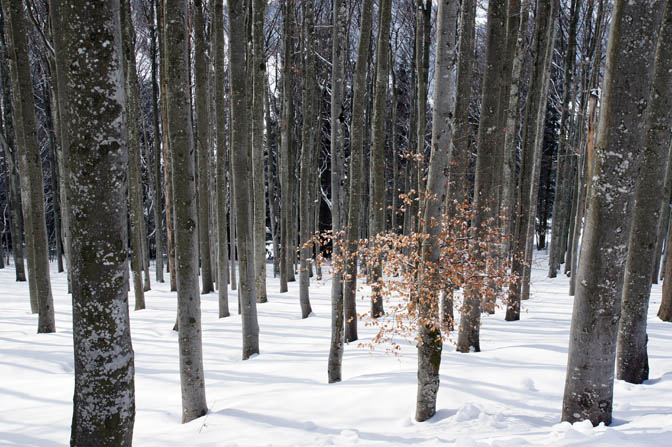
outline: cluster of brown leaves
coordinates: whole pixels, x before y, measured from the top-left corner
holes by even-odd
[[[367,300],[373,295],[375,299],[384,299],[386,315],[374,318],[360,312],[360,319],[368,326],[378,327],[378,331],[374,338],[364,345],[372,349],[383,343],[389,351],[400,352],[400,341],[418,342],[417,329],[419,323],[441,334],[448,341],[453,326],[452,311],[462,312],[462,305],[454,305],[453,298],[458,290],[480,297],[482,310],[492,312],[497,298],[501,298],[510,284],[518,279],[510,271],[510,256],[502,229],[503,216],[490,217],[479,230],[471,227],[474,210],[467,204],[452,204],[450,215],[444,214],[439,222],[431,222],[431,232],[412,232],[406,235],[391,231],[376,235],[369,239],[361,239],[349,245],[342,232],[338,234],[324,233],[309,243],[332,244],[331,263],[332,272],[343,272],[343,280],[347,279],[346,267],[349,262],[359,262],[358,276],[359,280],[358,294],[361,300]],[[440,253],[437,261],[430,260],[426,251],[435,241]],[[425,226],[421,218],[417,217],[419,229]],[[403,197],[407,206],[411,197]]]

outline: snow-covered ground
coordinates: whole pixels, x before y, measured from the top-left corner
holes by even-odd
[[[615,387],[614,422],[611,427],[559,423],[572,301],[567,295],[567,278],[546,279],[546,259],[539,257],[533,274],[532,299],[525,303],[521,322],[504,322],[501,308],[494,316],[485,316],[481,334],[482,353],[459,354],[448,344],[443,353],[437,415],[425,424],[413,420],[416,388],[416,348],[405,344],[401,356],[386,355],[384,346],[372,353],[366,348],[347,346],[343,362],[343,383],[327,385],[326,369],[330,334],[330,283],[311,282],[311,301],[315,315],[301,321],[298,299],[298,282],[290,284],[288,294],[278,294],[279,282],[269,277],[269,302],[258,306],[261,335],[261,356],[241,362],[240,317],[217,319],[217,294],[203,295],[203,330],[207,396],[210,412],[204,417],[184,425],[180,424],[180,396],[176,332],[171,331],[175,318],[176,298],[166,284],[152,283],[153,290],[146,295],[148,310],[130,313],[136,370],[136,414],[134,437],[135,446],[239,446],[412,445],[475,447],[490,446],[659,446],[672,446],[672,324],[660,322],[655,316],[660,302],[661,287],[654,285],[649,321],[651,380],[640,386],[617,381]],[[66,446],[69,441],[73,386],[71,303],[66,291],[66,276],[53,271],[52,278],[58,331],[54,334],[36,335],[37,317],[29,312],[27,283],[15,283],[13,267],[0,270],[0,446]],[[360,335],[364,342],[374,331],[360,324]],[[360,303],[360,312],[368,309],[367,303]],[[235,292],[230,294],[230,303],[236,303]]]

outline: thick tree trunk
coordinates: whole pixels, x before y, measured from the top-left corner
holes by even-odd
[[[308,244],[312,227],[311,217],[312,211],[310,200],[310,190],[313,166],[312,165],[313,153],[316,149],[314,136],[315,118],[315,80],[316,76],[314,22],[314,9],[315,5],[313,0],[305,0],[303,4],[303,32],[304,66],[303,109],[302,150],[300,173],[300,198],[299,203],[300,219],[300,301],[302,318],[307,318],[312,311],[309,298],[310,270],[310,260],[312,248],[312,244]]]
[[[345,119],[344,103],[346,35],[346,7],[343,0],[333,0],[332,57],[331,131],[331,170],[332,234],[334,238],[339,237],[342,230],[341,222],[342,218],[341,213],[342,191],[344,178],[342,160]],[[331,335],[330,350],[328,360],[328,383],[340,382],[342,377],[342,360],[344,348],[344,317],[342,273],[335,269],[334,257],[342,255],[337,244],[333,244],[332,261],[331,310]]]
[[[175,213],[175,223],[176,279],[177,279],[180,373],[182,396],[182,422],[185,423],[202,416],[208,412],[205,395],[202,351],[198,256],[198,227],[197,220],[194,151],[194,143],[190,107],[188,35],[188,9],[186,0],[168,0],[166,4],[166,44],[167,62],[166,66],[168,126],[172,156],[173,186],[180,185],[174,189]]]
[[[23,211],[25,226],[29,274],[29,286],[38,308],[38,333],[55,332],[55,321],[49,269],[48,248],[44,204],[43,177],[35,114],[34,99],[23,0],[2,0],[3,14],[7,20],[9,57],[11,66],[12,96],[12,107],[16,128]]]
[[[236,228],[239,254],[240,278],[240,289],[238,293],[241,308],[243,345],[242,358],[247,360],[251,356],[259,353],[259,328],[257,320],[254,274],[254,267],[251,207],[249,205],[253,195],[247,187],[247,176],[250,166],[247,135],[248,121],[245,52],[244,27],[244,18],[245,12],[243,0],[228,0],[229,23],[229,60],[232,113],[231,131],[232,163],[235,187]]]
[[[502,69],[502,57],[505,47],[506,17],[506,2],[490,2],[488,7],[486,63],[482,86],[481,113],[478,135],[478,154],[476,166],[476,176],[474,194],[474,215],[471,226],[477,240],[484,239],[484,225],[492,216],[491,207],[495,206],[496,192],[492,188],[492,178],[496,169],[495,162],[497,150],[497,132],[499,119],[500,73]],[[457,347],[460,352],[480,351],[479,337],[481,304],[483,299],[478,290],[467,288],[464,292],[464,303],[461,315]],[[479,250],[479,243],[471,247],[477,260],[483,259],[487,251]]]
[[[228,297],[228,283],[229,267],[228,252],[227,197],[226,163],[227,145],[226,111],[225,94],[226,87],[225,78],[225,50],[224,46],[225,34],[223,13],[224,7],[224,0],[215,0],[214,7],[213,29],[212,31],[214,39],[213,54],[215,59],[216,123],[217,187],[217,232],[218,254],[218,300],[219,318],[230,316]]]
[[[643,5],[621,0],[616,0],[612,14],[596,153],[599,162],[595,165],[578,271],[570,337],[567,371],[562,413],[562,420],[572,422],[588,419],[595,425],[603,422],[609,426],[612,420],[614,369],[618,324],[620,316],[624,269],[626,262],[632,207],[631,203],[639,164],[640,148],[644,142],[644,120],[651,85],[657,34],[665,1],[653,1]]]
[[[135,413],[134,396],[134,355],[131,343],[128,303],[127,231],[126,180],[128,159],[124,117],[124,93],[119,1],[92,4],[87,1],[68,2],[60,1],[52,4],[55,18],[54,29],[57,34],[56,57],[67,67],[63,78],[65,87],[62,119],[66,122],[68,162],[70,169],[67,188],[71,206],[71,256],[75,384],[73,416],[70,445],[75,446],[131,446]],[[90,29],[97,30],[97,39],[89,39]]]
[[[142,192],[140,164],[139,105],[139,94],[135,61],[135,32],[133,25],[129,0],[121,0],[121,15],[123,64],[124,72],[127,122],[126,129],[126,141],[128,145],[128,191],[130,222],[131,258],[131,268],[135,301],[135,310],[145,309],[145,304],[142,275],[144,264],[143,260],[142,239],[144,235],[142,229],[141,219],[144,220],[142,202]]]
[[[208,67],[207,48],[203,0],[194,0],[193,8],[194,14],[194,30],[195,52],[194,70],[195,76],[195,107],[197,116],[195,145],[196,145],[198,177],[198,212],[199,246],[201,270],[202,293],[207,294],[214,291],[210,251],[210,242],[209,219],[210,209],[208,185],[209,179],[209,174],[208,162],[210,146],[210,108],[209,103],[210,95],[208,85]]]
[[[419,316],[418,371],[418,384],[416,406],[416,420],[423,421],[432,417],[436,412],[436,401],[439,385],[439,371],[441,359],[442,343],[440,326],[436,324],[439,320],[439,291],[435,287],[438,269],[433,268],[440,259],[440,237],[443,227],[439,224],[443,215],[446,201],[447,169],[450,151],[452,146],[455,79],[454,69],[455,61],[455,41],[458,10],[457,0],[448,0],[439,3],[437,19],[437,53],[435,63],[435,73],[434,108],[432,120],[432,142],[427,187],[428,196],[425,201],[423,233],[430,236],[422,242],[422,260],[430,264],[420,270],[419,289],[426,292],[420,293],[418,309]]]
[[[649,104],[648,118],[641,164],[639,172],[645,174],[639,176],[635,192],[633,222],[629,241],[622,299],[622,313],[619,325],[617,353],[617,378],[632,383],[641,383],[649,377],[646,331],[652,272],[655,264],[654,259],[662,199],[658,192],[664,189],[665,170],[670,154],[672,139],[670,128],[672,121],[672,42],[672,0],[668,0],[659,38]]]

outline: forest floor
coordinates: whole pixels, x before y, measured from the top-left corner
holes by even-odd
[[[539,253],[534,267],[531,299],[523,304],[522,321],[505,323],[503,309],[483,318],[480,353],[459,354],[449,342],[443,352],[437,415],[427,422],[418,424],[413,418],[416,392],[416,348],[403,341],[400,355],[387,354],[384,345],[371,350],[351,344],[345,347],[342,383],[328,385],[326,372],[330,338],[330,282],[311,281],[311,299],[314,315],[301,321],[298,297],[298,282],[289,283],[289,294],[278,294],[279,280],[268,277],[269,303],[258,305],[261,355],[246,361],[241,360],[240,318],[235,314],[236,292],[229,293],[233,317],[217,319],[217,293],[202,296],[203,351],[209,414],[188,424],[180,424],[181,417],[177,335],[173,330],[177,300],[167,284],[152,283],[153,290],[146,294],[147,310],[130,312],[136,371],[136,411],[134,446],[288,446],[413,445],[475,447],[566,446],[672,446],[672,324],[660,322],[655,315],[660,304],[661,286],[654,285],[649,314],[650,381],[638,386],[616,380],[613,425],[593,427],[587,422],[572,424],[560,422],[572,304],[566,277],[546,278],[546,257]],[[15,283],[13,266],[0,271],[0,446],[67,446],[69,441],[74,380],[70,297],[66,294],[66,275],[51,270],[58,332],[36,335],[37,315],[30,315],[27,283]],[[366,343],[376,331],[360,322],[360,341]],[[358,302],[360,313],[368,310],[368,303]]]

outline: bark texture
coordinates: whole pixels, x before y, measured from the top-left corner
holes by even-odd
[[[614,370],[618,324],[620,318],[624,268],[626,263],[633,194],[641,147],[644,141],[644,130],[655,55],[657,33],[665,1],[652,1],[644,5],[623,0],[616,0],[612,14],[603,93],[596,148],[596,157],[580,257],[570,335],[567,372],[562,411],[562,421],[574,422],[586,419],[595,425],[603,422],[609,426],[612,420]]]
[[[229,58],[232,111],[231,153],[235,187],[236,229],[239,260],[240,286],[238,293],[242,318],[242,331],[243,341],[242,356],[244,360],[259,352],[259,328],[257,318],[255,291],[251,205],[252,194],[247,185],[247,176],[250,164],[247,132],[248,122],[245,50],[245,40],[241,37],[245,35],[244,22],[245,10],[243,0],[227,0],[229,16]]]
[[[427,187],[427,197],[425,201],[423,233],[429,235],[422,243],[422,260],[429,263],[428,267],[420,272],[420,294],[418,327],[420,340],[418,346],[418,384],[416,404],[416,420],[423,421],[432,417],[436,412],[436,401],[439,385],[439,372],[442,348],[441,330],[437,324],[439,308],[438,304],[440,291],[435,289],[437,270],[429,266],[438,264],[441,253],[440,247],[441,221],[445,209],[446,193],[449,154],[452,146],[453,130],[453,112],[455,100],[455,43],[458,8],[457,0],[444,0],[439,3],[437,19],[437,53],[435,63],[436,83],[434,93],[434,108],[432,120],[432,142]]]
[[[332,66],[331,127],[331,186],[332,236],[339,235],[342,229],[341,224],[342,215],[341,210],[343,179],[342,157],[345,119],[344,103],[346,18],[346,8],[343,0],[333,0],[332,55]],[[340,382],[342,377],[342,360],[344,348],[344,318],[342,273],[334,271],[332,262],[331,309],[331,333],[330,350],[328,360],[328,383]],[[334,255],[338,254],[338,246],[334,246]]]
[[[179,329],[178,335],[182,400],[182,422],[185,423],[202,416],[208,412],[205,394],[202,349],[201,318],[199,287],[198,242],[198,222],[196,200],[194,145],[190,106],[188,38],[188,13],[186,0],[167,0],[166,8],[167,98],[168,128],[172,157],[173,180],[174,190],[175,212],[175,240],[178,311],[177,321]]]
[[[71,260],[75,383],[73,415],[70,446],[131,446],[135,412],[134,397],[134,355],[131,343],[128,306],[127,211],[126,201],[128,152],[124,127],[124,87],[119,2],[54,2],[55,29],[63,45],[57,45],[57,56],[66,66],[63,117],[67,125],[68,156],[70,169],[67,188],[71,207]],[[91,40],[91,30],[95,30],[96,38]]]
[[[10,67],[12,86],[12,106],[17,137],[23,213],[24,217],[29,276],[29,286],[32,300],[37,304],[38,314],[38,333],[49,333],[55,331],[55,321],[49,269],[48,248],[44,203],[43,177],[35,114],[35,106],[28,47],[26,23],[23,0],[2,0],[3,14],[7,20]]]

